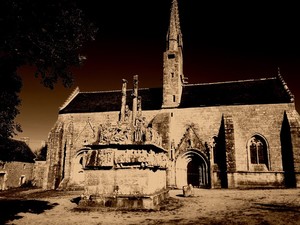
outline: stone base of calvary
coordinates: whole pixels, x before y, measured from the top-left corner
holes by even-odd
[[[151,144],[137,145],[122,145],[112,144],[110,145],[93,145],[85,152],[85,191],[80,202],[79,206],[105,206],[127,208],[138,208],[153,209],[162,201],[169,196],[166,187],[166,171],[168,159],[163,149],[157,146]]]

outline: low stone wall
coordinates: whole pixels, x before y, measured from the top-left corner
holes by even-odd
[[[239,172],[223,174],[223,180],[225,175],[226,177],[227,175],[227,180],[228,188],[281,188],[285,187],[285,185],[284,172],[256,172],[242,171],[244,172]],[[222,184],[221,179],[222,175],[218,172],[213,172],[212,175],[212,188],[222,188]]]
[[[238,172],[236,173],[228,173],[228,187],[231,188],[256,188],[263,187],[267,188],[271,187],[276,188],[285,187],[284,178],[284,173],[282,172]]]
[[[107,207],[111,207],[129,209],[158,209],[160,203],[169,197],[169,190],[165,189],[151,195],[143,195],[145,196],[139,195],[132,195],[128,196],[124,195],[120,196],[117,195],[113,196],[105,196],[103,195],[97,196],[92,195],[88,198],[84,197],[83,196],[78,205],[78,208],[88,208]]]

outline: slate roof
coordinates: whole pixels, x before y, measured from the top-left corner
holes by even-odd
[[[31,162],[33,163],[36,157],[29,147],[25,142],[11,139],[0,139],[0,160],[3,161],[7,161],[12,162],[10,161],[27,162]]]
[[[67,106],[59,111],[60,114],[69,113],[97,112],[116,111],[120,111],[121,107],[121,89],[120,91],[86,92],[79,92],[70,102]],[[138,92],[139,96],[141,96],[142,100],[142,110],[151,110],[160,109],[162,104],[162,88],[146,88],[144,89],[139,89]],[[127,92],[127,96],[126,105],[127,103],[131,109],[132,103],[132,96],[131,98],[132,90],[128,88]]]
[[[292,102],[290,92],[284,88],[283,81],[276,77],[274,78],[269,78],[227,82],[212,83],[196,84],[190,84],[184,85],[181,102],[178,108],[203,107],[208,106],[231,105],[263,104],[286,103]],[[111,111],[119,111],[121,107],[121,90],[119,91],[87,92],[78,92],[59,112],[60,114],[69,113],[100,112]],[[139,89],[139,94],[142,98],[142,110],[157,110],[161,109],[162,101],[162,88],[149,88],[145,89]],[[127,103],[131,109],[132,104],[132,100],[131,96],[132,90],[127,90]]]
[[[263,104],[283,103],[287,103],[291,102],[291,97],[287,91],[280,80],[276,78],[269,78],[267,79],[246,80],[242,81],[226,82],[204,84],[190,85],[185,85],[183,89],[182,97],[181,101],[180,108],[195,107],[207,106],[230,105],[240,105]]]

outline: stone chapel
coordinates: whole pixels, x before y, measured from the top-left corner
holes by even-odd
[[[84,188],[89,185],[91,190],[98,190],[125,193],[151,193],[164,188],[181,188],[186,185],[202,188],[246,188],[269,187],[300,187],[300,117],[295,108],[294,98],[279,71],[274,77],[268,78],[211,83],[189,84],[183,72],[183,45],[177,0],[172,1],[166,49],[163,55],[163,80],[162,87],[152,88],[138,88],[138,75],[133,76],[132,90],[127,87],[131,83],[123,80],[119,91],[81,92],[77,87],[59,110],[57,120],[48,136],[47,171],[43,186],[47,189],[55,189]],[[102,180],[96,181],[100,175]]]

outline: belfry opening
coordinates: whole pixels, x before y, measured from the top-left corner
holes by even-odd
[[[193,187],[202,188],[210,188],[210,172],[207,158],[199,151],[195,150],[190,150],[180,155],[182,156],[179,156],[176,162],[176,184],[179,188],[183,186],[191,184]]]

